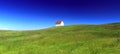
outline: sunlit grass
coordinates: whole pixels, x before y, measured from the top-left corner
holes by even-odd
[[[0,54],[119,54],[120,52],[120,28],[118,24],[117,25],[111,24],[106,24],[104,25],[76,25],[60,27],[54,27],[46,29],[41,30],[27,31],[0,31]]]

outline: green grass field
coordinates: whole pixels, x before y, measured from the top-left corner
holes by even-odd
[[[61,27],[52,27],[47,29],[37,30],[21,31],[13,31],[1,30],[0,33],[0,54],[120,54],[120,23],[113,23],[109,24],[95,25],[73,25]]]

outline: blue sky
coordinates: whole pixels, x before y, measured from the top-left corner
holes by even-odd
[[[66,25],[77,24],[101,24],[105,23],[120,22],[120,1],[118,0],[0,0],[0,29],[4,29],[17,30],[28,30],[39,29],[46,28],[54,26],[56,21],[58,20],[62,20],[64,21]]]

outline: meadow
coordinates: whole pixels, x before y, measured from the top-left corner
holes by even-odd
[[[20,31],[4,30],[0,30],[0,54],[120,54],[120,23],[111,23],[109,24],[93,25],[73,25],[58,27],[53,27],[45,29],[37,30]]]

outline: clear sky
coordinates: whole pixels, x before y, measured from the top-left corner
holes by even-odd
[[[17,30],[28,30],[37,29],[46,28],[54,26],[56,21],[58,20],[62,20],[64,21],[66,25],[77,24],[101,24],[105,23],[120,22],[120,0],[0,0],[0,29],[4,29]]]

